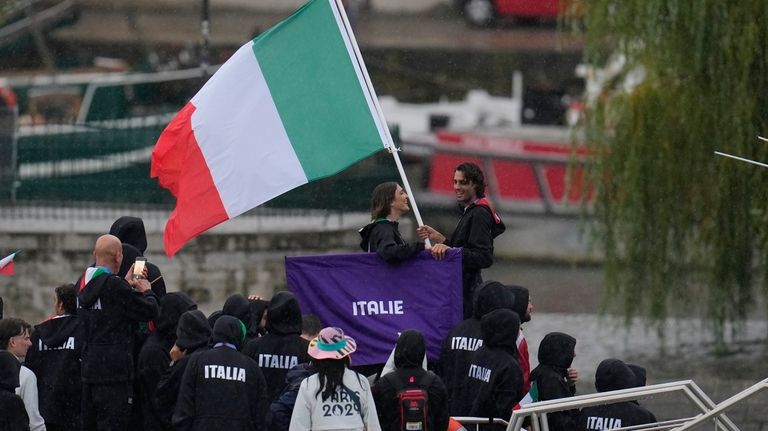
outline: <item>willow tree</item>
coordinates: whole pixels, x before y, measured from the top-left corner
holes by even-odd
[[[626,317],[651,316],[657,323],[678,312],[694,313],[708,320],[722,342],[727,323],[742,323],[760,295],[768,292],[763,270],[768,260],[768,169],[713,155],[719,151],[768,162],[768,142],[759,141],[756,136],[768,134],[768,0],[723,1],[719,0],[587,0],[583,1],[588,63],[605,67],[612,59],[623,58],[626,62],[589,102],[584,117],[585,139],[593,158],[588,175],[595,192],[593,204],[595,231],[605,253],[606,285],[604,300],[622,305]],[[631,76],[643,77],[630,86]]]

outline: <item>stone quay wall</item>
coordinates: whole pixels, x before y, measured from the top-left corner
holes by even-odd
[[[168,291],[181,291],[187,293],[198,303],[201,310],[208,313],[221,308],[226,298],[233,293],[255,294],[268,298],[276,291],[285,289],[284,258],[288,256],[351,252],[359,250],[359,237],[357,230],[368,222],[366,213],[348,214],[324,214],[294,217],[286,215],[245,217],[240,220],[235,219],[200,236],[189,243],[171,259],[165,256],[162,246],[162,231],[165,221],[164,217],[143,217],[147,231],[148,245],[146,256],[161,269]],[[64,283],[76,281],[87,266],[93,263],[92,250],[97,236],[108,232],[112,222],[121,215],[116,213],[113,218],[107,216],[100,220],[78,221],[30,220],[4,220],[0,229],[0,243],[3,250],[23,250],[16,258],[16,274],[12,277],[0,277],[0,295],[5,301],[5,316],[18,316],[35,323],[53,312],[53,288]]]

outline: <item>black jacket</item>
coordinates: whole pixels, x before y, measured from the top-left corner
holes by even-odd
[[[285,291],[275,294],[268,305],[267,314],[266,335],[249,341],[243,352],[257,362],[263,374],[267,384],[267,398],[269,403],[275,401],[286,384],[286,377],[288,370],[301,363],[308,362],[310,358],[307,353],[308,341],[301,337],[302,316],[298,301],[292,293]]]
[[[141,407],[144,431],[153,431],[161,429],[160,412],[155,410],[153,405],[156,397],[156,390],[158,383],[165,372],[170,366],[171,359],[169,353],[176,339],[176,327],[180,317],[184,312],[196,309],[196,305],[186,294],[174,292],[165,295],[160,301],[160,313],[156,321],[156,329],[149,337],[142,347],[138,359],[135,403],[137,400]]]
[[[129,244],[137,249],[140,256],[144,256],[147,246],[147,242],[145,229],[142,218],[128,216],[124,216],[117,219],[111,227],[109,234],[113,235],[119,238],[122,243]],[[166,294],[166,286],[164,281],[161,277],[161,273],[158,267],[154,264],[148,261],[146,264],[147,272],[147,278],[151,283],[151,288],[159,300]],[[135,257],[128,262],[128,268],[133,262]]]
[[[467,378],[467,372],[471,355],[483,344],[480,321],[484,315],[494,310],[503,308],[511,309],[515,302],[515,298],[508,287],[494,281],[487,281],[476,289],[474,296],[474,316],[463,321],[452,329],[442,343],[441,354],[438,371],[447,388],[449,400],[449,410],[452,415],[459,415],[461,398]]]
[[[466,207],[456,227],[450,237],[446,240],[445,244],[451,247],[462,247],[463,284],[465,305],[464,310],[465,318],[472,315],[472,290],[482,282],[481,269],[490,267],[493,263],[493,239],[505,231],[505,225],[491,208],[486,198],[482,198]]]
[[[632,401],[586,407],[581,410],[578,421],[578,430],[605,430],[620,427],[626,427],[657,422],[655,416],[645,408]],[[595,385],[598,392],[604,392],[637,387],[637,378],[630,368],[622,361],[617,359],[606,359],[599,364],[595,376]]]
[[[25,408],[24,403],[20,396],[15,394],[15,390],[19,385],[19,377],[20,363],[10,352],[6,351],[0,350],[0,431],[29,431],[29,420]]]
[[[574,358],[576,341],[574,337],[563,333],[555,332],[546,335],[539,346],[538,356],[539,364],[531,373],[531,384],[535,386],[538,397],[535,401],[545,401],[575,396],[575,386],[567,381],[567,370],[571,365]],[[550,431],[569,431],[575,429],[578,413],[577,409],[547,414]]]
[[[82,371],[83,383],[108,383],[132,381],[134,366],[133,353],[134,334],[137,322],[148,321],[158,316],[158,304],[154,293],[150,290],[145,293],[136,292],[125,280],[111,274],[101,274],[90,280],[78,293],[78,316],[82,321],[85,340],[82,358]],[[78,286],[82,286],[82,278],[78,282]]]
[[[512,408],[523,398],[522,387],[523,383],[522,372],[517,362],[516,341],[520,323],[516,313],[506,309],[498,309],[487,314],[480,320],[484,343],[470,358],[466,384],[459,410],[457,415],[508,419],[512,412]],[[483,427],[490,430],[496,427]]]
[[[80,429],[81,365],[80,360],[83,341],[82,327],[77,316],[65,315],[51,318],[35,326],[31,339],[32,344],[25,358],[25,365],[36,374],[38,389],[39,410],[46,423],[64,429]]]
[[[286,383],[283,390],[274,402],[270,404],[271,422],[270,429],[274,431],[288,431],[293,410],[302,381],[316,372],[311,363],[302,363],[290,369],[286,375]]]
[[[173,417],[174,430],[227,431],[258,431],[263,429],[267,408],[264,378],[256,362],[237,351],[245,337],[244,325],[236,318],[229,316],[221,316],[214,326],[213,337],[214,347],[210,350],[191,355],[183,376],[181,389]]]
[[[427,409],[428,417],[427,430],[447,430],[449,417],[447,401],[447,391],[441,379],[433,373],[422,368],[422,362],[425,355],[425,344],[422,334],[414,330],[407,330],[402,333],[398,340],[394,354],[395,370],[383,376],[372,389],[372,393],[376,406],[380,425],[383,431],[401,431],[400,407],[398,403],[398,388],[417,388],[426,391],[428,396]]]
[[[375,252],[388,263],[399,263],[412,257],[424,249],[424,243],[420,242],[406,243],[402,238],[398,229],[398,223],[384,218],[375,220],[358,231],[361,236],[360,248],[364,251],[371,252]]]
[[[159,423],[159,429],[164,430],[171,430],[174,411],[178,400],[184,373],[191,357],[199,353],[209,350],[207,346],[203,346],[195,350],[187,352],[184,356],[174,363],[164,372],[157,385],[155,393],[155,397],[152,401]]]

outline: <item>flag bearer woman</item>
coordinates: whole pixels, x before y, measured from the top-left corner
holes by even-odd
[[[407,194],[400,185],[395,182],[385,182],[377,186],[372,193],[371,204],[371,222],[360,230],[361,239],[360,246],[365,251],[378,253],[387,263],[399,263],[412,257],[425,248],[423,242],[406,243],[401,237],[398,227],[399,218],[410,211]]]

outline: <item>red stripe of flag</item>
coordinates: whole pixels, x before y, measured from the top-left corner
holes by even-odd
[[[173,256],[187,242],[201,233],[229,219],[211,175],[208,165],[192,130],[191,117],[196,107],[190,102],[179,112],[161,134],[153,151],[150,176],[158,179],[159,184],[168,189],[176,198],[176,206],[169,218],[164,231],[164,246],[167,256]]]
[[[15,270],[14,263],[15,262],[11,261],[1,268],[0,269],[0,275],[2,275],[11,276],[15,274]]]

